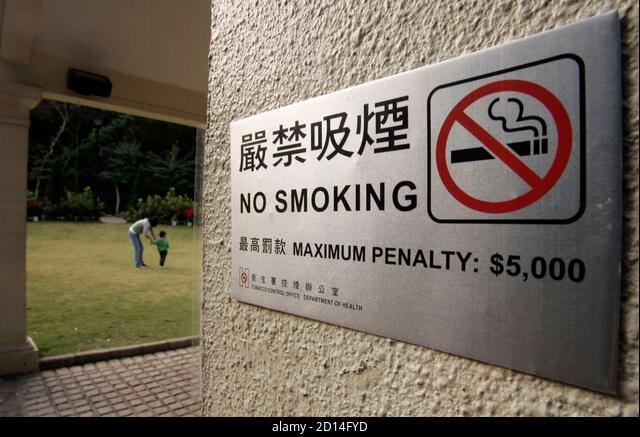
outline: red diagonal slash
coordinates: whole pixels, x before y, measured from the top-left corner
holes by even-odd
[[[460,111],[454,115],[456,120],[474,136],[492,153],[501,160],[528,184],[532,188],[536,188],[542,184],[542,179],[522,161],[512,153],[500,142],[481,126],[471,118],[464,112],[464,111]]]

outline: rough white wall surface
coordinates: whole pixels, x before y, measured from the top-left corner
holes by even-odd
[[[208,114],[204,177],[204,258],[202,310],[204,413],[213,415],[638,415],[638,4],[637,0],[513,1],[287,1],[214,1],[212,5]],[[621,16],[624,83],[625,232],[618,396],[609,396],[420,347],[244,304],[230,299],[228,292],[231,282],[229,127],[231,121],[355,85],[437,62],[576,21],[615,8]]]

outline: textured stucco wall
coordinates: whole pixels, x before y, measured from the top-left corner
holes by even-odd
[[[614,1],[396,1],[258,2],[213,0],[212,5],[208,114],[204,177],[204,257],[202,310],[204,413],[212,415],[638,415],[638,4],[636,0]],[[618,397],[604,395],[407,344],[256,307],[234,301],[228,295],[231,277],[229,138],[230,121],[355,85],[454,57],[576,21],[615,8],[621,17],[624,82],[625,238]]]

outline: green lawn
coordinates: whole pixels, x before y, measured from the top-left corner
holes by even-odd
[[[149,266],[142,271],[133,266],[133,248],[127,236],[128,225],[91,223],[40,222],[28,223],[27,242],[27,289],[28,331],[44,357],[89,350],[144,343],[193,335],[197,335],[198,319],[199,246],[196,242],[193,228],[183,227],[159,226],[155,231],[166,230],[170,246],[165,269],[158,268],[159,255],[156,248],[145,239],[144,261]]]

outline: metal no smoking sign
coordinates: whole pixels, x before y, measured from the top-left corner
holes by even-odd
[[[584,211],[585,188],[584,113],[584,64],[576,55],[563,55],[520,66],[439,86],[430,93],[428,101],[429,134],[428,211],[433,221],[445,223],[569,223],[578,219]],[[447,117],[434,120],[433,112],[445,113]]]
[[[231,296],[240,301],[383,336],[597,390],[615,393],[618,345],[622,201],[619,24],[615,12],[527,38],[235,121],[230,127],[232,198],[232,267]]]

